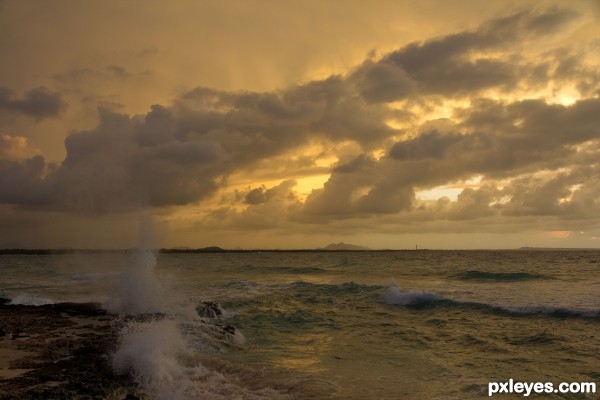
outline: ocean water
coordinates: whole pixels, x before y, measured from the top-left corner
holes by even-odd
[[[156,254],[146,251],[117,254],[0,255],[0,294],[16,303],[37,304],[62,301],[94,301],[119,314],[160,313],[161,317],[150,317],[129,323],[123,330],[116,352],[110,356],[116,372],[133,372],[142,391],[156,399],[322,399],[333,398],[370,399],[468,399],[486,396],[489,381],[560,382],[600,382],[600,251],[519,251],[277,252],[193,254]],[[199,317],[196,307],[204,301],[218,302],[222,314],[216,318]],[[573,395],[549,394],[543,398],[597,398]]]

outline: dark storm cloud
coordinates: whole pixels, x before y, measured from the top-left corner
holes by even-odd
[[[517,102],[506,105],[495,101],[481,101],[463,112],[464,121],[455,126],[456,131],[452,132],[428,131],[410,139],[398,142],[391,147],[389,156],[401,163],[412,164],[426,161],[430,168],[426,178],[432,182],[475,174],[486,174],[492,176],[504,176],[547,168],[555,168],[569,157],[574,157],[577,153],[575,146],[600,137],[600,99],[595,98],[579,101],[570,107],[554,104],[548,104],[540,100],[530,100]]]
[[[246,195],[245,198],[245,202],[248,204],[261,204],[267,202],[268,198],[269,198],[264,187],[261,187],[250,190]]]
[[[363,98],[370,102],[390,102],[406,98],[412,94],[416,88],[416,82],[402,69],[391,63],[381,62],[376,63],[368,59],[351,77],[356,80],[356,85],[359,92]]]
[[[291,189],[297,184],[295,180],[286,180],[277,185],[267,189],[264,185],[260,187],[249,190],[245,196],[245,201],[247,204],[256,205],[267,203],[274,199],[278,199],[297,200]]]
[[[144,118],[135,119],[109,111],[102,111],[100,124],[96,129],[71,135],[66,139],[67,156],[62,165],[49,179],[53,179],[68,206],[86,211],[98,211],[125,210],[142,206],[158,206],[186,204],[199,200],[212,193],[216,186],[215,179],[219,161],[219,146],[209,141],[198,141],[186,144],[173,139],[150,145],[140,143],[137,139],[146,131],[152,131],[152,123],[161,123],[153,118],[156,108]]]
[[[499,88],[509,91],[526,79],[533,85],[543,85],[548,78],[581,83],[582,71],[590,88],[595,88],[599,83],[581,56],[557,57],[558,50],[535,62],[515,56],[510,47],[557,31],[576,16],[569,11],[553,10],[542,12],[521,12],[483,24],[477,29],[408,45],[377,60],[366,60],[346,76],[336,76],[269,92],[233,92],[199,87],[178,97],[171,105],[153,105],[146,115],[128,116],[104,108],[97,128],[72,134],[65,139],[66,157],[60,166],[47,165],[41,157],[4,161],[0,166],[0,201],[16,205],[92,213],[126,211],[146,206],[159,207],[190,204],[212,197],[231,175],[255,170],[288,157],[314,143],[332,148],[349,143],[357,150],[329,170],[330,177],[323,187],[312,191],[303,204],[294,193],[288,169],[318,171],[316,157],[290,160],[273,167],[269,179],[281,179],[284,183],[270,188],[256,185],[233,200],[237,207],[224,206],[210,212],[214,220],[247,227],[264,227],[287,219],[297,222],[335,222],[343,219],[389,217],[458,221],[480,218],[528,216],[568,216],[587,215],[583,210],[597,210],[600,188],[590,177],[598,177],[600,98],[591,96],[568,107],[540,100],[502,101],[483,98],[482,89]],[[446,121],[426,121],[417,127],[411,108],[393,109],[388,103],[399,100],[415,100],[427,103],[430,97],[453,99],[464,94],[470,100],[469,107],[458,109]],[[463,182],[475,176],[481,177],[481,187],[465,189],[455,201],[423,202],[415,193],[453,182]],[[112,65],[102,72],[117,77],[127,77],[128,71]],[[391,119],[410,125],[406,132],[389,125]],[[86,77],[94,71],[73,70],[73,76]],[[551,177],[536,177],[537,171],[555,171]]]
[[[244,204],[248,206],[242,210],[237,210],[229,206],[236,201],[232,201],[226,205],[210,212],[202,221],[203,227],[215,228],[219,229],[225,226],[237,230],[245,230],[268,229],[289,224],[290,215],[301,209],[302,205],[293,190],[296,185],[296,180],[285,180],[278,185],[268,188],[264,186],[252,189],[244,193],[242,197]]]
[[[394,178],[399,175],[390,172],[386,167],[385,161],[381,161],[365,155],[361,155],[348,163],[336,166],[332,171],[331,176],[322,189],[314,190],[306,201],[306,206],[303,214],[309,221],[316,218],[327,219],[345,218],[352,216],[379,214],[390,214],[409,209],[412,203],[414,195],[413,189],[409,182],[397,182]]]
[[[540,218],[545,219],[546,223],[553,221],[562,221],[561,224],[568,224],[568,221],[578,221],[579,229],[597,224],[600,211],[600,191],[599,178],[600,166],[597,164],[592,167],[586,166],[572,168],[570,172],[537,176],[529,175],[517,178],[502,186],[493,183],[483,184],[476,188],[467,188],[462,191],[455,202],[443,198],[434,202],[426,202],[420,206],[416,213],[422,221],[437,221],[442,220],[461,221],[491,218],[498,223],[505,223],[517,224],[521,222],[527,224],[528,218],[541,222]],[[472,229],[468,227],[465,231]]]
[[[397,142],[391,146],[388,157],[377,159],[362,156],[349,163],[334,168],[331,177],[322,189],[316,190],[307,198],[305,213],[313,218],[318,215],[323,218],[356,215],[396,213],[409,210],[415,205],[414,188],[428,188],[479,175],[485,179],[511,178],[515,176],[570,167],[576,169],[583,165],[598,165],[597,153],[600,136],[600,99],[586,99],[568,107],[534,100],[505,104],[484,100],[477,106],[464,111],[464,122],[449,127],[450,131],[425,131],[413,138]],[[466,190],[460,195],[456,204],[442,216],[448,219],[461,219],[467,216],[496,214],[501,208],[506,210],[506,216],[520,213],[527,215],[567,214],[573,211],[574,203],[563,204],[558,201],[566,197],[571,185],[582,184],[586,187],[588,202],[598,188],[597,184],[590,185],[595,174],[573,173],[571,178],[546,181],[542,184],[538,179],[525,182],[531,190],[525,190],[522,183],[515,183],[514,190],[505,189],[491,192],[489,188],[476,191]],[[492,208],[488,205],[507,196],[512,199],[508,206]],[[577,146],[591,145],[589,151],[580,151]],[[553,208],[542,201],[561,204]]]
[[[314,82],[273,93],[225,92],[200,88],[185,94],[171,107],[154,105],[146,115],[132,117],[101,109],[100,122],[95,129],[71,134],[65,141],[67,155],[62,165],[43,179],[56,195],[48,197],[48,208],[75,209],[87,212],[125,211],[140,206],[161,206],[189,204],[206,198],[214,193],[229,174],[302,146],[311,140],[338,142],[347,140],[356,142],[367,148],[378,146],[396,131],[384,123],[388,111],[386,107],[366,104],[341,77]],[[33,178],[20,184],[35,185]]]
[[[42,178],[45,174],[50,166],[47,166],[45,160],[40,156],[36,156],[22,161],[6,160],[0,159],[0,194],[0,203],[12,204],[16,204],[28,207],[42,206],[52,200],[49,198],[52,194],[48,189],[46,182]]]
[[[248,140],[252,139],[253,151],[266,154],[281,150],[300,144],[313,137],[324,138],[334,141],[353,140],[366,147],[376,146],[396,131],[385,124],[385,119],[392,114],[388,107],[368,104],[355,94],[354,87],[341,77],[332,77],[322,81],[315,81],[276,92],[263,93],[247,92],[225,93],[202,88],[193,91],[184,96],[176,105],[176,110],[182,114],[183,120],[177,127],[179,135],[202,134],[210,134],[216,131],[239,134]],[[249,144],[241,144],[245,147]]]
[[[268,203],[273,199],[292,200],[297,200],[291,189],[296,185],[296,180],[287,180],[274,187],[267,189],[264,185],[250,190],[245,194],[244,199],[245,203],[251,205],[258,205]]]
[[[354,76],[362,96],[369,101],[395,101],[404,99],[416,89],[423,94],[466,95],[480,90],[492,88],[513,89],[518,82],[530,77],[532,66],[519,63],[518,52],[510,57],[498,58],[497,52],[509,50],[521,41],[537,36],[555,33],[567,23],[578,16],[571,11],[554,9],[539,13],[524,11],[483,24],[478,29],[445,36],[420,43],[416,42],[388,54],[377,62],[368,61],[355,71]],[[538,75],[546,66],[536,65]]]
[[[58,116],[66,106],[59,93],[51,91],[44,87],[40,87],[34,88],[26,92],[24,98],[15,98],[15,93],[10,89],[6,87],[0,87],[0,112],[7,114],[19,114],[34,118],[39,120],[45,118]]]
[[[576,50],[565,48],[561,48],[550,52],[547,56],[547,78],[558,82],[565,83],[575,80],[577,88],[582,95],[586,97],[591,96],[599,89],[600,73],[596,67],[586,65],[585,60],[587,55],[586,51]],[[600,48],[600,43],[596,43],[587,52],[596,53]]]

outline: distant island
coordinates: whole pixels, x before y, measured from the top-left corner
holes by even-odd
[[[369,248],[357,245],[342,243],[344,242],[340,242],[338,243],[333,243],[321,249],[323,250],[334,251],[349,251],[347,250],[356,251],[360,251],[371,250]]]

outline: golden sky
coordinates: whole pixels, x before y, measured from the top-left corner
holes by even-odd
[[[0,217],[0,247],[128,247],[136,244],[138,214],[145,211],[154,214],[161,246],[269,248],[314,248],[341,241],[377,248],[432,248],[599,247],[600,227],[600,2],[591,0],[561,1],[339,1],[104,1],[100,2],[0,0]]]

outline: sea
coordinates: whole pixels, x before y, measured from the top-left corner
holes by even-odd
[[[148,249],[111,253],[0,255],[0,297],[10,298],[14,304],[40,304],[70,301],[99,303],[114,314],[146,316],[132,320],[123,327],[119,341],[109,359],[116,373],[132,373],[142,392],[152,399],[471,399],[488,397],[489,382],[593,382],[600,383],[600,251],[509,250],[505,251],[317,251],[190,253],[160,253]],[[598,394],[544,393],[536,398],[598,398]],[[200,315],[208,302],[216,303],[214,315]],[[500,398],[520,398],[524,395],[496,394]]]

